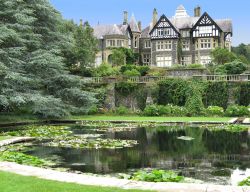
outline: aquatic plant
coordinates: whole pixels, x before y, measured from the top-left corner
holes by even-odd
[[[210,130],[213,131],[218,131],[223,130],[231,132],[241,132],[246,131],[250,128],[248,127],[243,125],[235,124],[223,124],[219,125],[205,125],[201,126],[201,128],[205,128]]]
[[[56,126],[46,125],[42,126],[32,125],[30,126],[26,126],[25,129],[5,133],[5,135],[16,136],[25,136],[34,137],[42,139],[48,139],[56,137],[66,136],[73,133],[71,132],[73,131],[68,130],[68,127],[64,126]]]
[[[61,138],[57,138],[50,142],[46,143],[43,144],[46,146],[58,147],[77,148],[97,148],[95,149],[103,148],[114,149],[128,147],[133,147],[133,146],[138,144],[139,143],[135,140],[129,140],[109,139],[104,139],[100,138],[94,139],[87,139],[83,137],[79,136],[69,136],[62,139]]]
[[[249,177],[244,180],[238,183],[240,184],[237,185],[242,186],[250,186],[250,177]]]
[[[154,182],[180,182],[184,180],[184,177],[179,175],[173,171],[157,170],[153,170],[151,171],[141,171],[135,172],[131,178],[133,180],[141,181]]]
[[[23,153],[11,151],[0,152],[0,161],[17,162],[15,163],[21,164],[37,166],[41,167],[44,166],[53,165],[53,163],[49,161],[44,160],[34,156],[27,155]]]

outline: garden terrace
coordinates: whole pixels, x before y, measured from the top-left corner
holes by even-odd
[[[83,79],[85,84],[102,84],[115,83],[124,82],[139,83],[137,84],[144,83],[151,83],[158,82],[171,78],[175,78],[177,77],[169,76],[144,76],[142,77],[117,77],[119,78],[113,77],[86,77]],[[192,79],[191,78],[200,80],[205,81],[213,81],[217,82],[221,81],[228,82],[250,82],[250,74],[247,74],[243,75],[209,75],[191,76],[188,78]],[[181,77],[181,76],[177,78],[183,78],[187,79],[188,77]]]

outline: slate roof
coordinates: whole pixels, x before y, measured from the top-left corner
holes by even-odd
[[[220,28],[221,28],[223,32],[231,32],[232,34],[233,30],[232,21],[231,19],[221,19],[219,20],[215,20],[215,21]]]
[[[140,32],[137,21],[136,20],[134,14],[132,14],[131,19],[129,24],[132,32]]]
[[[94,36],[99,39],[102,39],[100,38],[106,35],[124,35],[123,30],[124,29],[122,29],[115,24],[113,25],[98,25],[94,27]]]

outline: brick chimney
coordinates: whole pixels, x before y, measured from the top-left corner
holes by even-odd
[[[124,18],[123,21],[123,25],[129,24],[128,23],[128,13],[129,12],[125,11],[123,13]]]
[[[202,7],[198,6],[194,8],[194,16],[196,17],[200,17],[201,15],[201,8]]]
[[[157,22],[158,20],[158,13],[156,9],[156,7],[153,12],[153,16],[152,23],[154,27]]]
[[[140,20],[138,23],[139,32],[140,31],[142,31],[142,25]]]

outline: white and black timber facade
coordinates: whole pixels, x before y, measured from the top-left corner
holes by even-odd
[[[201,15],[201,8],[197,6],[194,10],[194,16],[189,16],[184,8],[181,4],[176,11],[175,16],[169,18],[163,14],[159,19],[156,9],[154,8],[152,22],[144,29],[141,28],[141,22],[137,22],[133,14],[129,23],[128,20],[128,13],[124,11],[124,22],[120,25],[98,25],[94,27],[94,34],[100,41],[99,50],[100,50],[96,56],[96,66],[100,65],[103,62],[112,63],[111,57],[112,53],[112,48],[117,47],[123,47],[130,48],[140,55],[139,64],[160,67],[170,67],[177,64],[186,65],[195,63],[205,65],[211,62],[211,58],[210,54],[213,49],[217,47],[226,48],[231,51],[231,39],[233,34],[232,27],[232,21],[229,19],[225,19],[215,20],[206,12]]]

